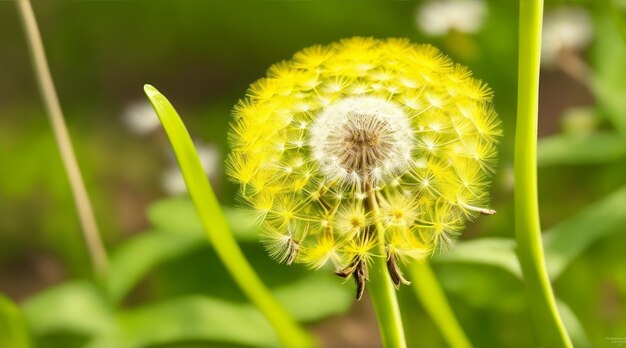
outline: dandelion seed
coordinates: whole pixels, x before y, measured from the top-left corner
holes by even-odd
[[[409,285],[411,283],[405,279],[403,275],[401,270],[399,269],[398,262],[397,258],[395,254],[392,253],[388,255],[387,264],[388,271],[397,290],[401,284]]]
[[[431,45],[415,45],[404,39],[350,38],[325,46],[314,46],[297,53],[293,60],[271,67],[267,77],[251,85],[246,98],[235,106],[233,128],[229,138],[233,149],[227,161],[228,175],[241,184],[241,197],[257,211],[257,218],[262,221],[262,238],[270,256],[283,263],[304,263],[316,269],[331,263],[339,276],[353,278],[357,289],[356,298],[360,299],[367,283],[369,263],[378,258],[386,262],[390,278],[396,286],[408,283],[401,272],[400,263],[423,258],[453,242],[466,223],[481,213],[492,214],[492,210],[486,207],[488,179],[494,165],[497,138],[501,135],[500,124],[493,110],[490,91],[483,83],[473,78],[468,69],[454,64]]]
[[[288,265],[292,264],[299,250],[299,243],[294,239],[294,235],[290,232],[283,234],[275,230],[270,229],[265,231],[265,234],[263,240],[265,247],[269,255],[280,263],[285,263]]]

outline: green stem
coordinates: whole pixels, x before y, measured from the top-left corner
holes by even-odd
[[[370,269],[371,279],[368,285],[368,289],[375,311],[384,347],[388,348],[397,347],[406,347],[404,331],[395,289],[388,274],[385,257],[375,257]]]
[[[31,4],[28,0],[18,0],[16,3],[26,35],[38,83],[61,156],[69,181],[86,245],[96,274],[100,277],[104,276],[108,268],[108,258],[96,222],[93,211],[77,161],[48,65],[38,26],[33,11]]]
[[[537,182],[537,135],[540,52],[543,4],[543,0],[520,0],[518,92],[518,110],[515,147],[515,221],[518,256],[522,269],[532,322],[534,327],[537,345],[545,347],[571,347],[572,345],[558,312],[555,300],[545,265],[539,217]]]
[[[385,233],[384,226],[380,223],[380,219],[376,219],[377,256],[373,258],[374,260],[370,268],[371,279],[368,285],[368,291],[372,301],[376,315],[384,348],[402,348],[406,347],[406,343],[400,311],[396,295],[396,291],[388,272],[385,245]],[[375,216],[379,216],[379,208],[374,191],[370,189],[369,192],[368,202]]]
[[[459,348],[467,348],[472,346],[458,322],[432,269],[427,260],[419,262],[413,262],[409,269],[411,276],[413,280],[412,285],[417,297],[428,314],[438,327],[444,338],[450,347]]]
[[[152,86],[146,84],[143,89],[154,107],[171,143],[190,194],[208,237],[220,259],[244,294],[254,303],[265,316],[273,327],[282,343],[286,347],[293,347],[304,348],[313,346],[313,339],[295,322],[291,316],[272,295],[250,265],[238,245],[233,235],[199,160],[191,139],[180,117],[168,100]]]

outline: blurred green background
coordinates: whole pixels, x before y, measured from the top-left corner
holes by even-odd
[[[353,36],[405,37],[414,42],[431,43],[471,70],[494,90],[496,108],[502,120],[505,135],[499,145],[500,159],[492,187],[492,206],[499,214],[480,218],[464,232],[457,251],[435,257],[434,268],[465,331],[476,347],[530,347],[533,343],[522,281],[505,267],[514,251],[507,238],[514,238],[512,172],[516,101],[518,2],[493,0],[485,3],[480,29],[469,32],[456,28],[434,36],[416,19],[427,11],[424,2],[288,1],[179,1],[33,1],[47,56],[85,180],[116,275],[99,286],[94,283],[67,180],[37,87],[24,36],[13,1],[0,1],[0,289],[0,311],[6,318],[23,317],[35,347],[142,347],[146,346],[201,347],[272,345],[276,341],[267,324],[244,299],[207,244],[189,201],[176,185],[175,168],[167,139],[160,128],[152,130],[149,116],[141,116],[144,83],[155,85],[177,108],[194,139],[207,146],[206,169],[223,205],[234,206],[236,186],[226,180],[220,163],[228,151],[226,138],[231,108],[272,63],[288,59],[301,48]],[[553,232],[546,244],[556,295],[564,305],[577,346],[614,346],[611,337],[626,337],[626,1],[597,1],[546,1],[546,14],[576,8],[575,23],[574,38],[589,36],[585,43],[555,39],[555,58],[542,65],[540,100],[539,191],[542,227]],[[353,285],[323,272],[274,264],[256,241],[253,229],[234,216],[235,229],[248,258],[293,314],[308,325],[326,347],[377,347],[380,341],[369,302],[352,303]],[[407,286],[398,291],[410,347],[445,347],[443,339]],[[581,10],[589,20],[588,28],[579,16]]]

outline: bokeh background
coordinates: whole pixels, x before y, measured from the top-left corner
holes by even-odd
[[[507,238],[513,238],[513,153],[517,84],[518,3],[514,1],[380,2],[332,1],[33,1],[49,63],[96,216],[117,277],[103,285],[94,280],[64,170],[38,90],[22,28],[13,1],[0,1],[0,294],[20,307],[35,345],[41,347],[133,347],[156,346],[179,347],[266,346],[276,339],[225,272],[205,240],[185,191],[168,143],[141,89],[146,82],[156,86],[177,108],[199,148],[205,169],[224,207],[234,207],[236,187],[225,178],[222,162],[228,151],[227,136],[230,111],[250,83],[263,76],[270,64],[288,59],[301,48],[353,36],[405,37],[414,42],[433,44],[491,86],[505,135],[499,145],[500,161],[492,184],[492,206],[499,214],[481,217],[464,232],[455,255],[437,255],[432,263],[461,324],[476,347],[529,347],[533,344],[522,280],[505,267],[514,249]],[[546,1],[540,100],[539,197],[543,230],[560,233],[547,258],[561,269],[552,274],[556,293],[578,346],[615,346],[613,339],[626,336],[626,1]],[[245,253],[270,286],[327,347],[377,347],[379,340],[374,315],[367,300],[352,303],[353,285],[320,271],[313,273],[297,266],[275,265],[256,242],[254,232],[239,218],[233,218]],[[440,347],[446,344],[408,286],[398,291],[410,347]],[[495,242],[481,248],[462,248],[476,241]]]

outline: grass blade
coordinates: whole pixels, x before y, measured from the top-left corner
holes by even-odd
[[[312,338],[302,329],[298,325],[271,294],[254,271],[238,246],[202,167],[191,139],[179,115],[167,99],[155,88],[149,85],[145,85],[144,90],[156,111],[170,141],[190,194],[209,238],[219,257],[235,281],[246,295],[261,311],[272,325],[283,344],[288,347],[307,347],[313,344]]]
[[[458,322],[432,269],[426,260],[421,262],[414,262],[409,266],[409,270],[414,281],[411,286],[425,310],[436,324],[444,338],[450,347],[459,348],[465,348],[472,347],[462,328]]]

